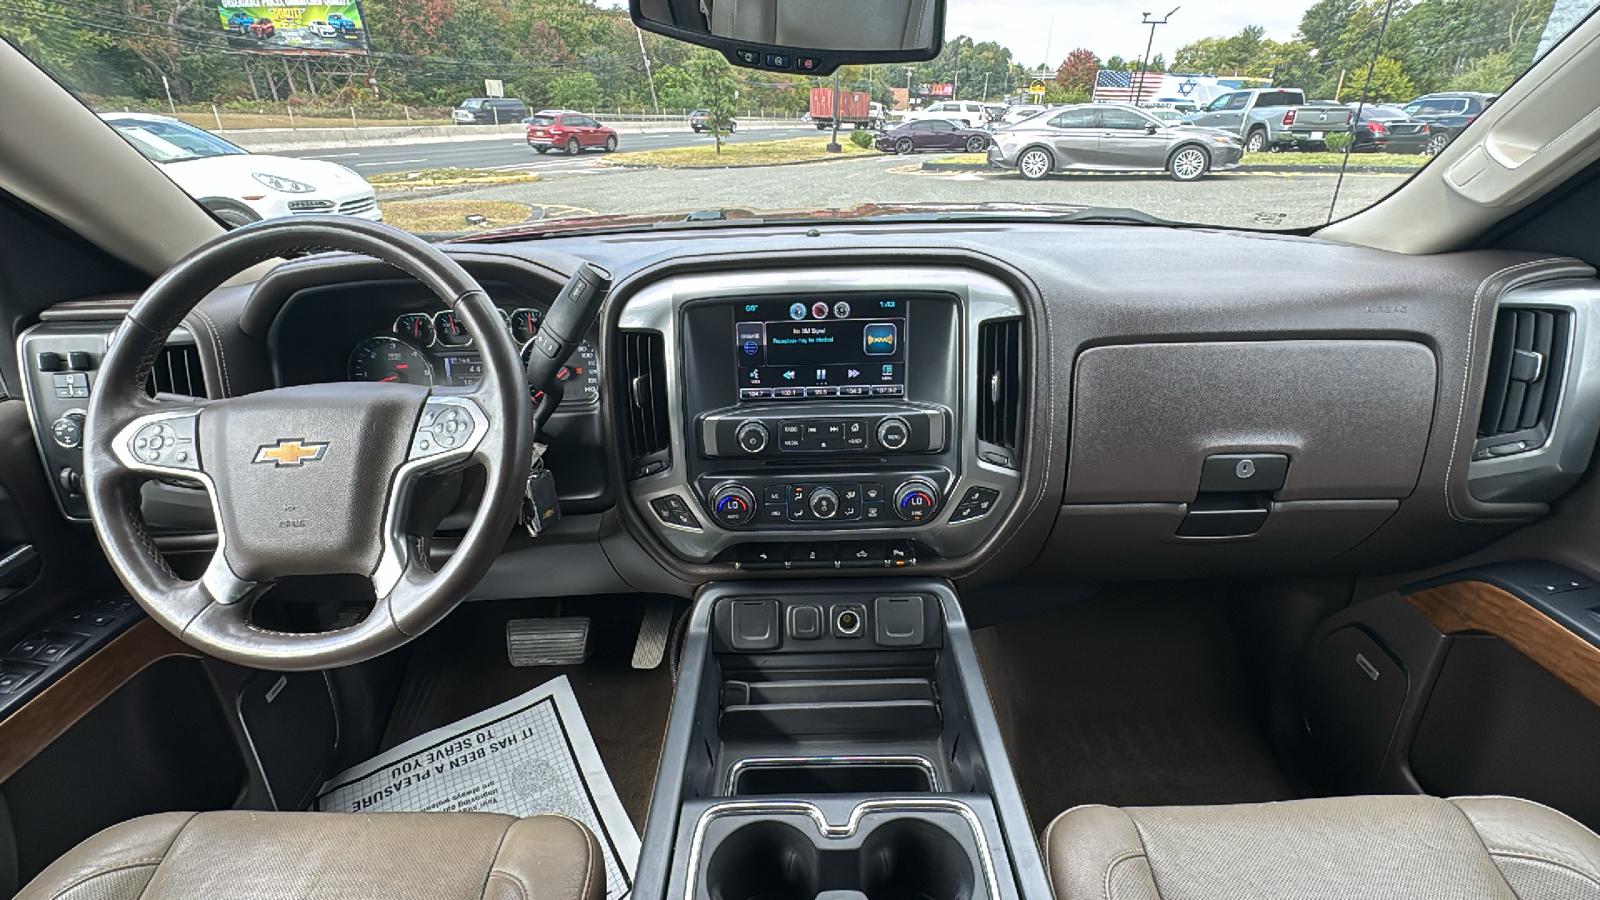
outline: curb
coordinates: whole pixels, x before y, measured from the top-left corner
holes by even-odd
[[[1243,173],[1282,173],[1337,174],[1341,167],[1324,165],[1242,165],[1216,174]],[[1010,170],[991,166],[986,163],[954,163],[926,161],[921,164],[921,170],[933,172],[1004,172]],[[1344,169],[1347,173],[1366,174],[1410,174],[1419,171],[1421,167],[1354,165]]]
[[[384,126],[365,128],[287,128],[212,131],[246,150],[256,153],[412,145],[418,144],[473,142],[516,139],[526,133],[523,124],[497,126]],[[685,126],[652,125],[642,126],[620,123],[612,126],[620,134],[654,134],[687,130]],[[782,130],[792,126],[754,124],[746,127],[751,131]]]
[[[371,186],[376,190],[384,190],[400,192],[422,188],[464,186],[472,187],[535,182],[542,180],[537,173],[526,173],[519,176],[504,176],[482,179],[418,179],[402,182],[381,182]]]
[[[764,168],[803,165],[843,161],[853,159],[874,158],[871,154],[859,153],[834,156],[817,157],[780,162],[715,165],[666,165],[639,163],[616,162],[602,159],[599,164],[616,168],[646,170],[720,170],[740,168]]]

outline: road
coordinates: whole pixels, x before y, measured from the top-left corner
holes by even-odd
[[[851,206],[862,203],[933,202],[1046,202],[1132,208],[1177,221],[1249,228],[1293,228],[1327,223],[1338,177],[1330,174],[1219,173],[1194,183],[1177,183],[1164,174],[1073,174],[1029,183],[1013,172],[926,173],[918,160],[892,156],[873,156],[797,166],[680,170],[609,168],[597,157],[561,158],[540,171],[540,181],[435,192],[424,196],[511,201],[530,205],[534,217],[733,207],[768,209]],[[1344,177],[1334,218],[1343,217],[1371,204],[1403,183],[1406,175],[1348,174]],[[380,202],[421,198],[425,195],[383,192]]]
[[[360,147],[349,147],[280,152],[273,155],[326,160],[346,166],[365,176],[393,172],[448,167],[490,169],[513,169],[570,168],[575,160],[562,154],[538,155],[514,135],[499,139]],[[713,142],[713,137],[692,132],[686,124],[680,132],[620,133],[619,144],[623,151],[670,148]],[[738,142],[820,136],[814,126],[801,128],[754,129],[734,132],[727,140]],[[585,161],[600,154],[587,151],[576,159]]]

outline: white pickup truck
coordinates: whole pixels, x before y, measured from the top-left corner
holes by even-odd
[[[1350,131],[1351,109],[1342,105],[1317,103],[1307,104],[1302,90],[1289,88],[1265,88],[1234,91],[1217,97],[1200,110],[1183,118],[1184,123],[1221,129],[1239,134],[1244,141],[1247,153],[1292,147],[1306,148],[1321,144],[1329,133]]]

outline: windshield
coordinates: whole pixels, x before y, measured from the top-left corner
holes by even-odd
[[[694,226],[709,234],[744,221],[909,216],[1043,217],[1133,211],[1149,221],[1262,230],[1312,229],[1376,204],[1430,164],[1486,107],[1593,11],[1599,0],[1210,0],[1157,14],[1105,0],[947,0],[942,53],[924,63],[841,66],[836,78],[732,67],[720,54],[633,27],[624,0],[144,0],[138,2],[0,0],[0,34],[103,118],[167,176],[228,224],[329,210],[383,221],[434,238],[594,227]],[[1423,119],[1377,142],[1366,122]],[[165,165],[244,153],[259,165]],[[700,0],[705,11],[733,0]]]

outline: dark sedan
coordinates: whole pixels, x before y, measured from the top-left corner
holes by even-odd
[[[1430,136],[1424,151],[1431,155],[1440,152],[1493,102],[1498,95],[1473,92],[1452,92],[1424,95],[1404,105],[1404,111],[1413,118],[1427,123],[1430,128]]]
[[[923,119],[907,123],[879,135],[875,141],[875,147],[880,151],[906,154],[922,151],[954,150],[975,153],[982,152],[988,148],[991,138],[988,132],[943,119]]]
[[[1400,109],[1383,106],[1364,106],[1351,128],[1352,139],[1351,150],[1357,152],[1379,152],[1417,154],[1425,152],[1431,135],[1430,126],[1426,123],[1413,118]]]

